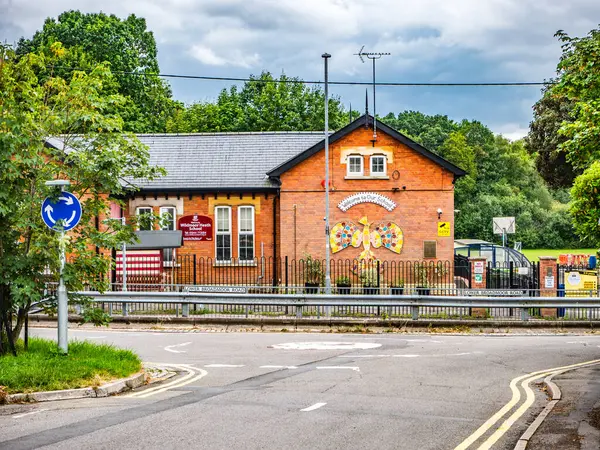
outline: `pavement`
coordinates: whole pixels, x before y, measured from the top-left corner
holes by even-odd
[[[529,443],[527,449],[534,450],[559,449],[564,450],[598,450],[600,446],[600,366],[588,367],[554,377],[554,382],[560,386],[563,397],[543,423]]]
[[[162,332],[153,330],[107,330],[71,329],[69,338],[111,343],[137,351],[144,361],[177,369],[181,375],[160,386],[146,387],[121,396],[0,407],[0,449],[114,449],[194,448],[207,449],[454,449],[479,448],[510,449],[547,403],[546,393],[535,383],[551,369],[600,359],[600,335],[463,335],[387,334]],[[600,396],[597,383],[599,366],[591,366],[558,375],[553,380],[563,389],[563,398],[538,432],[567,409],[559,409],[569,401],[572,407],[567,416],[587,443],[597,442],[591,429],[582,430],[583,414],[587,408],[592,415]],[[564,448],[559,440],[535,443],[535,436],[528,448]],[[30,333],[55,339],[56,329],[32,329]]]

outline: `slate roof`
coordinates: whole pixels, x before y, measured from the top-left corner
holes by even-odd
[[[139,140],[149,148],[150,164],[166,168],[167,175],[152,181],[143,179],[127,180],[143,190],[157,193],[173,191],[217,192],[232,192],[265,191],[278,188],[278,176],[324,148],[323,131],[319,132],[253,132],[231,133],[163,134],[138,134]],[[377,121],[378,128],[424,156],[451,171],[456,177],[466,174],[463,170],[440,157],[385,124]],[[368,121],[373,124],[373,116],[363,116],[329,136],[332,143],[362,126]],[[63,148],[60,138],[51,137],[46,140],[47,145],[57,148]]]
[[[453,173],[455,177],[460,177],[466,175],[466,172],[462,169],[427,149],[411,139],[394,129],[384,123],[377,120],[377,129],[387,134],[393,138],[407,146],[416,152],[429,159]],[[298,154],[267,172],[270,177],[278,177],[285,172],[318,152],[324,148],[324,138],[311,147]],[[372,127],[374,119],[372,115],[367,116],[363,115],[347,125],[329,136],[329,144],[333,143],[368,123]]]
[[[150,157],[150,164],[161,166],[167,170],[167,175],[152,181],[136,180],[133,182],[143,190],[212,190],[217,189],[230,190],[275,188],[277,184],[266,176],[266,172],[308,148],[323,139],[323,132],[249,132],[245,133],[156,134],[137,135],[141,142],[149,147]]]

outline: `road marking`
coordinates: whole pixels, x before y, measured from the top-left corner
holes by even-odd
[[[328,403],[323,402],[321,403],[317,403],[311,406],[300,410],[300,411],[305,412],[313,411],[326,405]]]
[[[401,339],[408,342],[412,342],[429,343],[443,343],[443,341],[434,340],[424,339]]]
[[[191,344],[193,342],[184,342],[186,343],[177,344],[164,347],[164,351],[165,350],[172,353],[186,353],[186,351],[182,350],[174,350],[174,348],[177,348],[186,346]]]
[[[377,343],[357,342],[331,342],[326,341],[322,342],[297,342],[277,344],[270,346],[270,348],[289,350],[341,350],[364,349],[371,349],[381,347],[382,344]]]
[[[191,365],[177,364],[162,364],[169,367],[174,367],[178,369],[186,371],[186,375],[179,379],[166,384],[131,394],[126,396],[128,398],[145,398],[168,390],[185,386],[198,380],[207,375],[206,371],[202,369],[194,369]]]
[[[392,355],[393,357],[397,357],[412,358],[419,357],[422,355],[414,354],[401,354],[397,355]]]
[[[107,337],[105,336],[92,336],[90,337],[85,337],[86,340],[97,339],[104,339]]]
[[[355,366],[318,366],[315,368],[320,370],[323,369],[334,369],[332,370],[339,369],[343,370],[345,369],[347,370],[360,371],[360,368]]]
[[[26,413],[15,415],[11,416],[15,419],[19,419],[23,417],[39,413],[45,411],[49,410],[47,409],[38,409],[40,410],[33,411]]]
[[[203,367],[210,368],[239,368],[244,367],[244,365],[224,364],[208,364],[210,365],[206,365]]]
[[[456,447],[454,450],[465,450],[476,441],[501,419],[507,413],[521,400],[521,394],[517,386],[520,381],[529,396],[529,393],[524,385],[535,379],[554,372],[566,369],[581,367],[593,364],[600,363],[600,360],[593,360],[591,361],[534,372],[517,377],[512,380],[509,386],[512,392],[511,400],[485,422],[472,434]],[[495,442],[509,429],[507,428],[496,438]],[[519,416],[525,412],[524,409]],[[519,410],[512,415],[514,416]],[[492,438],[490,437],[486,443]],[[487,448],[483,446],[479,448]],[[494,444],[492,442],[490,446]]]
[[[264,368],[281,369],[296,369],[299,367],[295,366],[291,366],[275,365],[266,365],[258,367],[260,368]]]
[[[379,358],[390,357],[393,355],[341,355],[338,357],[345,358]]]

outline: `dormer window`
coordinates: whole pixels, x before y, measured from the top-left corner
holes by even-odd
[[[374,155],[370,157],[370,176],[386,176],[386,160],[385,156],[379,155]]]
[[[363,157],[359,155],[352,155],[348,157],[347,168],[347,176],[363,176],[364,172],[363,161]]]

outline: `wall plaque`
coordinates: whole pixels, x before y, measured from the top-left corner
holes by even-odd
[[[213,222],[211,217],[199,215],[190,215],[181,217],[178,222],[178,229],[182,231],[183,241],[212,241],[212,234]]]
[[[351,195],[342,200],[338,205],[339,209],[345,212],[352,207],[358,204],[365,203],[372,203],[377,204],[385,208],[386,210],[391,211],[396,208],[397,204],[389,198],[380,194],[372,192],[364,192]]]

